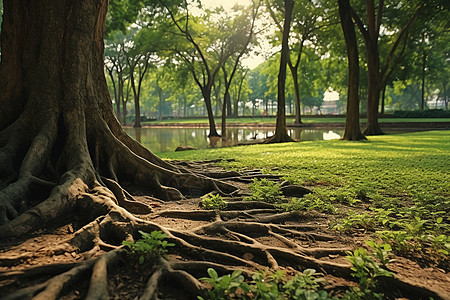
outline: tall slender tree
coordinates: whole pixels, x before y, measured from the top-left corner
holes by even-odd
[[[204,24],[207,20],[205,19],[201,22],[195,22],[195,17],[190,14],[188,2],[183,0],[183,6],[175,8],[162,1],[160,1],[167,10],[174,25],[179,34],[186,39],[189,47],[179,48],[180,44],[174,45],[173,50],[189,67],[189,69],[195,81],[201,90],[206,108],[209,122],[209,137],[216,137],[221,136],[217,133],[212,106],[211,98],[212,88],[217,75],[224,64],[230,55],[226,43],[225,39],[220,39],[213,31],[219,34],[226,34],[226,32],[212,26],[208,27],[209,32],[205,32],[201,37],[207,37],[211,40],[208,42],[194,34],[195,30],[192,30],[192,26],[202,27],[207,28]],[[213,52],[217,55],[212,56],[209,54]]]
[[[355,27],[350,12],[350,5],[349,0],[338,0],[340,18],[346,44],[348,59],[348,81],[347,104],[347,108],[345,130],[343,139],[348,140],[357,140],[366,139],[361,131],[359,121],[359,62],[358,45],[355,32]]]
[[[353,18],[363,38],[365,46],[367,65],[368,94],[367,105],[367,124],[363,134],[370,135],[384,134],[378,123],[380,94],[389,75],[395,67],[404,51],[406,45],[409,29],[416,19],[420,11],[424,6],[426,2],[421,0],[416,6],[412,1],[412,10],[404,23],[397,28],[398,33],[391,37],[391,46],[383,65],[380,60],[380,51],[379,47],[383,16],[383,12],[385,8],[385,0],[379,0],[377,5],[375,5],[375,0],[365,0],[365,12],[364,14],[366,23],[364,24],[363,19],[352,6],[350,8]]]
[[[261,3],[260,0],[252,1],[252,5],[248,8],[249,12],[239,15],[233,19],[229,30],[234,32],[229,38],[228,46],[230,53],[228,60],[231,66],[231,72],[228,77],[227,66],[225,62],[222,67],[224,78],[225,89],[223,101],[221,129],[222,139],[226,141],[226,119],[227,115],[231,114],[231,106],[230,87],[233,82],[234,77],[239,66],[242,58],[248,51],[249,46],[255,35],[255,25]],[[243,7],[235,7],[236,10],[243,10]]]
[[[284,18],[282,40],[282,46],[280,58],[280,65],[278,74],[277,105],[277,110],[275,134],[266,142],[268,143],[289,142],[294,141],[288,134],[287,130],[286,121],[286,78],[287,64],[289,57],[289,37],[291,22],[292,14],[294,6],[295,0],[284,0]]]

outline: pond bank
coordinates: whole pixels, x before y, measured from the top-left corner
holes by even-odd
[[[441,130],[450,130],[450,121],[448,122],[380,122],[381,128],[400,129],[404,128],[413,129],[421,129],[432,130],[436,129]],[[168,123],[146,123],[142,126],[143,128],[147,127],[184,128],[209,128],[209,123],[178,123],[176,122],[172,123],[166,122]],[[312,123],[292,124],[294,123],[287,124],[287,127],[292,128],[322,128],[326,127],[339,128],[345,128],[345,122],[333,122],[331,123]],[[275,123],[271,122],[269,123],[227,123],[227,128],[257,128],[261,127],[266,128],[275,128]],[[216,123],[216,127],[220,129],[221,123]],[[365,127],[365,122],[361,122],[361,127]],[[128,125],[126,127],[133,127]]]

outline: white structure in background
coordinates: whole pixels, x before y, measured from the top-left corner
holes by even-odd
[[[339,101],[339,93],[334,91],[330,89],[324,93],[324,101],[322,105],[320,110],[322,115],[323,114],[332,114],[330,115],[342,113],[338,110],[337,103],[338,99]]]
[[[324,132],[323,135],[323,140],[329,140],[338,139],[342,137],[338,134],[330,130],[328,132]]]

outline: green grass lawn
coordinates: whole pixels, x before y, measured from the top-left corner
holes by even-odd
[[[235,159],[235,161],[220,163],[226,168],[234,169],[257,168],[265,170],[265,172],[282,174],[291,182],[312,187],[314,192],[305,200],[309,206],[303,208],[336,213],[335,229],[349,231],[357,229],[372,232],[378,232],[379,236],[393,245],[397,251],[418,251],[424,254],[447,257],[450,246],[449,230],[450,216],[450,131],[430,131],[426,132],[369,137],[369,141],[351,142],[338,140],[259,145],[178,152],[168,152],[159,154],[161,158],[185,160]]]
[[[162,124],[207,124],[209,120],[205,117],[203,118],[173,119],[160,121],[144,122],[143,125]],[[380,118],[379,121],[382,122],[415,122],[419,123],[430,122],[450,122],[450,118]],[[226,123],[240,123],[244,124],[255,123],[275,123],[276,121],[275,117],[246,117],[244,118],[228,118]],[[302,118],[302,123],[345,123],[345,117],[324,117],[308,116]],[[287,123],[294,123],[294,117],[287,117]],[[218,123],[222,122],[219,117],[214,120]],[[361,118],[361,122],[365,122],[365,118]]]

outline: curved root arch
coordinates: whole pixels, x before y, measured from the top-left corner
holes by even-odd
[[[323,222],[323,216],[314,217],[296,212],[288,213],[277,212],[274,208],[256,203],[237,205],[241,200],[234,201],[227,211],[205,211],[196,209],[182,210],[166,210],[162,208],[138,218],[119,205],[113,188],[107,188],[98,182],[92,188],[77,192],[78,196],[69,218],[59,226],[73,228],[73,232],[63,241],[41,247],[33,254],[10,258],[9,263],[19,265],[31,260],[49,256],[63,262],[37,267],[20,268],[15,271],[0,273],[0,281],[8,278],[11,284],[0,289],[7,299],[57,299],[63,296],[91,299],[114,297],[148,299],[192,299],[203,293],[205,286],[195,278],[206,276],[206,268],[213,268],[220,274],[230,273],[237,269],[243,270],[248,279],[255,270],[284,268],[290,270],[316,269],[331,277],[351,280],[350,266],[344,258],[348,246],[321,230],[322,226],[314,224]],[[120,243],[124,240],[131,241],[139,237],[138,230],[146,232],[158,230],[166,234],[175,245],[170,251],[169,259],[157,258],[140,265],[130,256]],[[419,292],[421,296],[445,297],[445,292],[438,290],[431,291],[425,287],[418,287],[396,276],[386,283],[391,286],[401,286],[405,295]],[[183,220],[194,220],[184,229]],[[132,284],[125,278],[133,278]],[[185,199],[188,204],[195,200]]]

